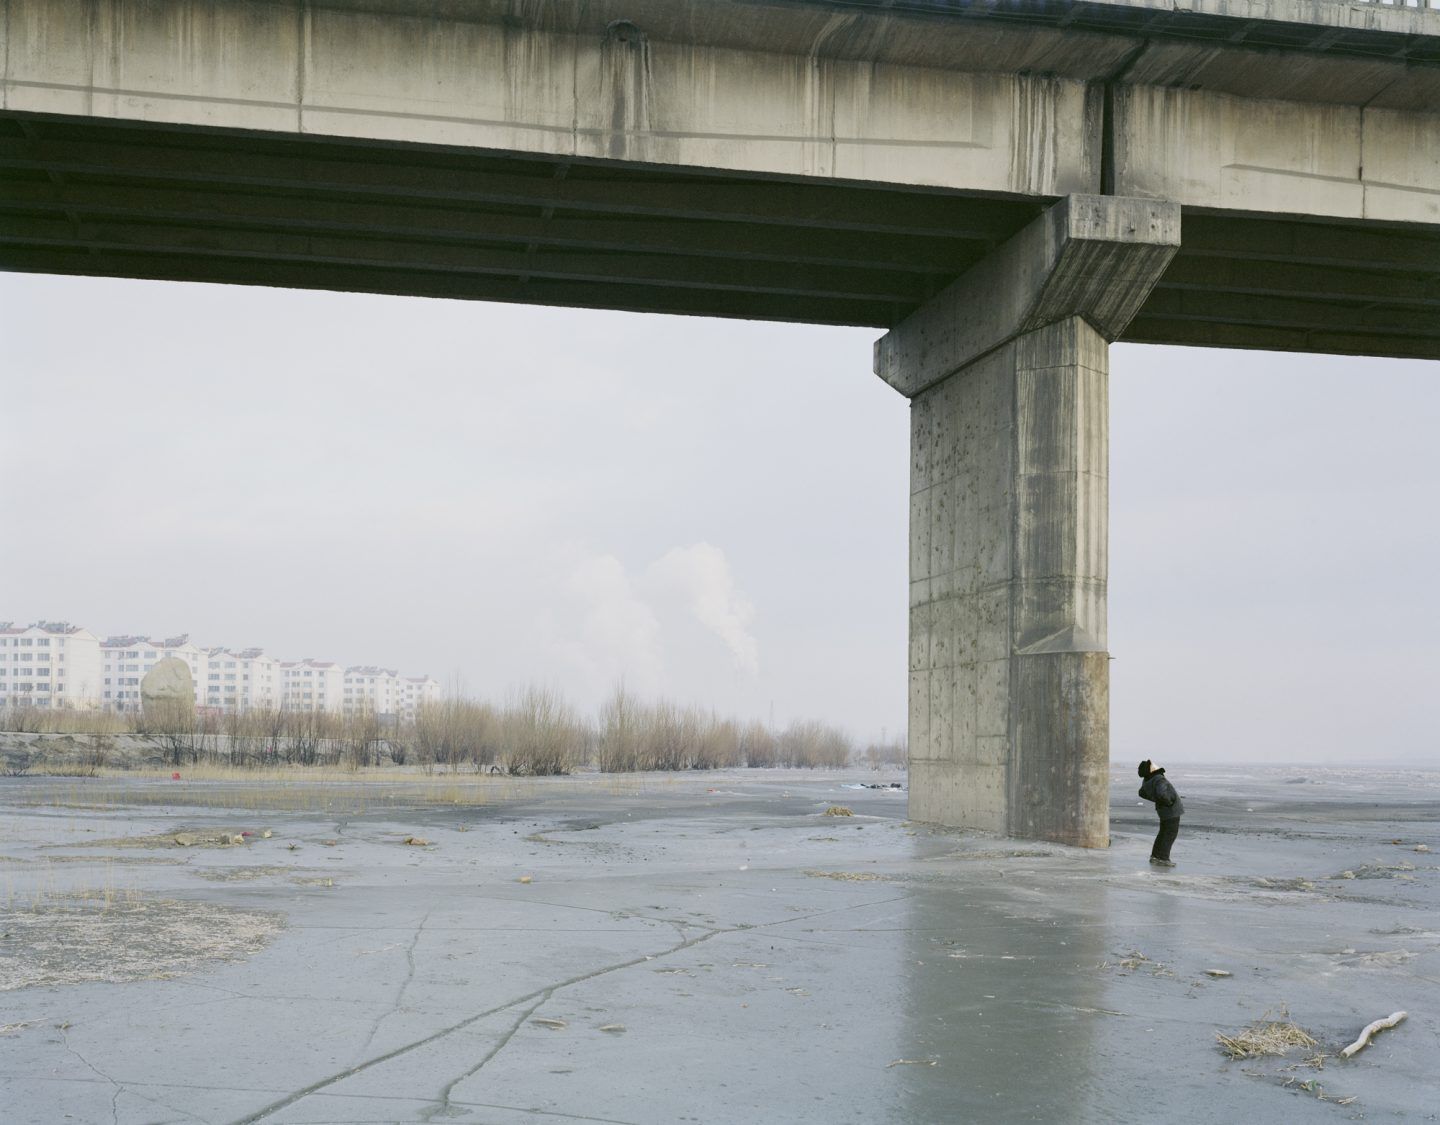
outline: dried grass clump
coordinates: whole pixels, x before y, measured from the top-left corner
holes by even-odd
[[[826,816],[849,817],[854,815],[852,810],[848,807],[836,805],[831,805],[822,814]]]
[[[1235,1060],[1266,1056],[1282,1056],[1295,1047],[1313,1048],[1317,1046],[1317,1040],[1289,1019],[1288,1012],[1282,1012],[1278,1019],[1269,1019],[1269,1013],[1232,1036],[1217,1032],[1217,1041],[1221,1050],[1228,1058]]]

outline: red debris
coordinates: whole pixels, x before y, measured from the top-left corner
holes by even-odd
[[[173,772],[171,776],[171,780],[176,781],[181,780],[181,774],[178,772]]]

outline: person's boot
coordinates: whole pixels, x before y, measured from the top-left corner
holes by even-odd
[[[1170,868],[1177,866],[1173,861],[1152,856],[1149,861],[1152,865]]]

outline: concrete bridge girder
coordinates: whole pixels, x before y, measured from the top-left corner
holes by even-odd
[[[790,7],[711,5],[683,30],[676,16],[686,3],[583,5],[577,0],[549,4],[550,17],[521,24],[496,2],[453,3],[450,19],[352,3],[99,0],[83,5],[40,0],[8,0],[0,108],[26,112],[455,146],[499,151],[1047,198],[1090,192],[1168,199],[1193,207],[1439,224],[1440,71],[1386,60],[1276,58],[1103,36],[856,13],[843,16]],[[613,34],[594,21],[608,10],[633,13]],[[646,15],[673,39],[647,33]]]

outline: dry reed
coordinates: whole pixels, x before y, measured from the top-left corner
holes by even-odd
[[[1282,1011],[1277,1019],[1271,1019],[1269,1013],[1232,1035],[1217,1032],[1216,1036],[1220,1049],[1228,1058],[1235,1060],[1265,1056],[1282,1056],[1295,1047],[1315,1047],[1318,1043],[1310,1034],[1290,1020],[1287,1012]]]

